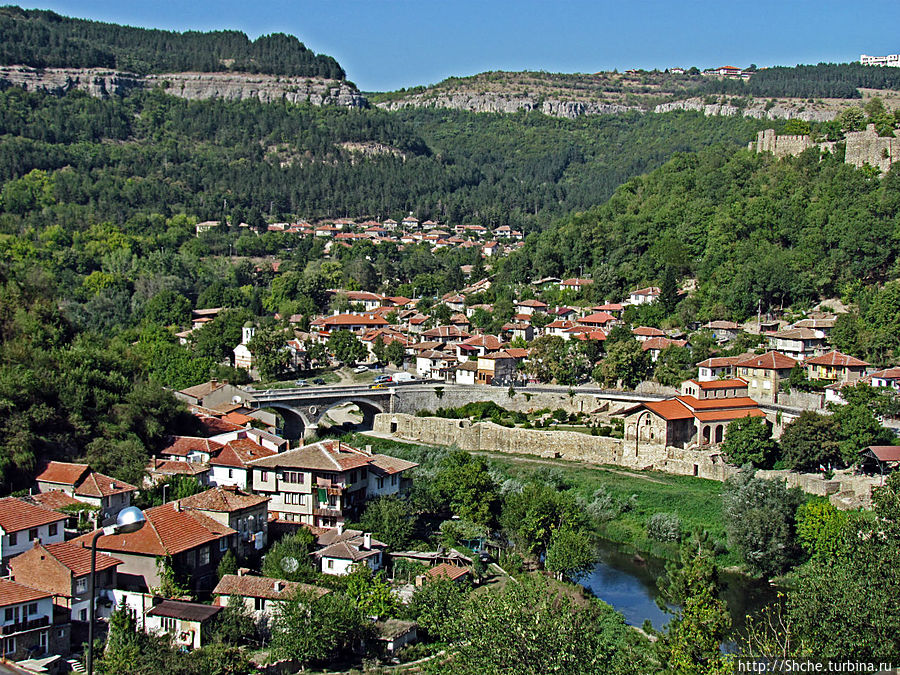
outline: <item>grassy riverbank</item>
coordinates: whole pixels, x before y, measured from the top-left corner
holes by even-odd
[[[591,502],[598,490],[604,491],[612,503],[622,505],[622,511],[612,519],[598,524],[598,534],[607,540],[665,559],[677,559],[678,544],[654,541],[647,537],[647,522],[656,513],[674,513],[681,519],[683,532],[708,531],[710,540],[716,547],[718,562],[723,568],[741,564],[737,555],[727,550],[722,511],[722,483],[705,479],[647,471],[629,471],[624,469],[556,459],[546,459],[525,455],[486,452],[481,454],[490,458],[493,467],[507,477],[522,481],[533,477],[537,471],[544,479],[554,482],[559,488],[586,502]],[[345,440],[357,447],[368,444],[380,451],[411,459],[424,446],[364,435],[355,434]]]

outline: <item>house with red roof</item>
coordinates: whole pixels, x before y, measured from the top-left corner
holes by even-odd
[[[94,471],[86,464],[81,464],[51,461],[36,478],[37,491],[41,493],[56,491],[63,492],[82,502],[98,508],[97,519],[102,526],[115,521],[119,511],[131,505],[131,500],[138,487]]]
[[[546,313],[548,310],[548,305],[540,301],[532,299],[521,301],[516,303],[516,310],[518,314],[522,314],[528,316],[538,312]]]
[[[318,563],[323,574],[342,576],[348,574],[360,566],[368,566],[373,572],[382,569],[388,545],[373,538],[371,534],[356,530],[344,530],[342,525],[318,535],[316,539],[317,550],[312,554]]]
[[[459,361],[463,361],[473,356],[476,357],[499,350],[501,347],[501,342],[499,338],[493,335],[485,334],[471,337],[456,344],[456,354]]]
[[[725,357],[712,357],[702,361],[697,364],[698,370],[698,380],[703,381],[707,381],[722,378],[732,378],[735,374],[734,365],[753,356],[750,352],[742,355]]]
[[[667,337],[652,337],[642,341],[641,346],[642,351],[649,353],[652,361],[656,363],[662,351],[670,347],[684,347],[688,346],[688,341],[679,339],[671,339]]]
[[[332,591],[322,587],[303,583],[246,574],[238,574],[227,574],[222,577],[213,592],[215,596],[214,605],[225,607],[234,604],[242,604],[259,619],[269,620],[280,607],[297,593],[311,594],[316,600]]]
[[[55,622],[52,593],[0,577],[0,657],[13,661],[22,660],[36,655],[53,654],[68,655],[70,647],[70,626],[68,621]],[[4,670],[10,673],[27,672],[18,668],[14,670],[3,665]]]
[[[594,328],[605,328],[619,322],[616,318],[607,312],[594,312],[575,320],[577,324]]]
[[[247,437],[243,437],[227,441],[222,449],[213,457],[209,459],[208,464],[210,468],[209,483],[214,486],[237,486],[243,489],[248,488],[249,478],[249,470],[248,465],[252,461],[277,454],[275,450],[264,446]]]
[[[419,465],[386,455],[372,453],[370,448],[360,449],[337,440],[325,440],[251,462],[253,492],[270,497],[269,511],[279,520],[329,528],[336,527],[357,516],[366,500],[375,496],[397,494],[408,487],[403,480],[403,473]]]
[[[791,328],[778,331],[768,337],[770,349],[780,352],[790,357],[801,360],[824,354],[827,348],[827,339],[824,332],[807,328]]]
[[[578,292],[594,282],[592,279],[580,278],[571,278],[560,281],[559,286],[559,290],[569,290]]]
[[[347,330],[356,333],[361,333],[370,329],[387,326],[388,322],[382,317],[368,313],[353,313],[337,314],[320,318],[315,320],[310,323],[310,330],[317,332],[330,332],[338,330]]]
[[[665,333],[661,330],[657,328],[644,326],[639,326],[632,329],[632,335],[640,342],[648,340],[652,338],[658,338],[665,337]]]
[[[38,539],[46,543],[55,543],[64,541],[64,526],[68,516],[13,497],[0,498],[0,559],[4,565],[10,558],[31,548],[33,541]]]
[[[872,364],[834,350],[825,354],[805,360],[808,379],[828,380],[840,382],[845,382],[858,380],[864,376],[866,368]]]
[[[682,394],[673,398],[661,401],[647,401],[615,413],[625,418],[624,446],[629,448],[629,441],[634,442],[637,453],[641,442],[684,448],[701,445],[718,444],[723,441],[728,424],[734,420],[749,417],[766,417],[754,399],[744,396],[716,397],[701,398],[691,395]]]
[[[217,564],[228,550],[236,550],[238,532],[195,509],[184,509],[177,500],[163,505],[145,510],[146,522],[140,530],[125,534],[103,534],[98,538],[97,549],[122,561],[116,577],[119,589],[146,592],[161,585],[164,567],[157,559],[168,559],[177,578],[183,579],[193,591],[211,591],[215,584]],[[89,549],[94,531],[76,538],[73,542]]]
[[[788,378],[793,367],[801,362],[776,351],[771,351],[761,355],[752,355],[734,364],[734,374],[747,382],[749,395],[756,400],[770,402],[775,401],[782,382]]]
[[[238,532],[237,549],[240,557],[262,549],[268,544],[268,496],[253,494],[234,486],[215,487],[180,500],[182,508],[196,511]]]
[[[72,542],[45,543],[35,540],[33,548],[11,559],[8,566],[12,577],[19,583],[51,593],[55,605],[63,609],[73,621],[88,621],[90,601],[88,585],[91,568],[91,550]],[[96,608],[98,616],[108,616],[116,605],[112,591],[116,588],[116,569],[123,561],[103,553],[98,553],[96,560],[96,573],[95,582],[97,602]]]
[[[660,288],[656,287],[646,287],[630,292],[629,297],[628,304],[633,305],[649,304],[658,300],[661,293]]]
[[[871,385],[874,387],[885,387],[895,390],[900,390],[900,367],[892,367],[873,372],[869,377],[871,378]]]

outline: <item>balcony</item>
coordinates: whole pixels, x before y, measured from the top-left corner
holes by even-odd
[[[338,507],[330,507],[326,508],[312,508],[313,515],[323,517],[339,517],[343,515],[343,511]]]
[[[45,627],[50,625],[49,617],[43,616],[37,618],[11,624],[0,626],[0,635],[5,636]]]

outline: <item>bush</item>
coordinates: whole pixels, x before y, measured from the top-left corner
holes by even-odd
[[[676,514],[670,513],[656,513],[649,519],[647,527],[647,534],[650,539],[661,542],[676,542],[680,540],[681,536],[681,520]]]

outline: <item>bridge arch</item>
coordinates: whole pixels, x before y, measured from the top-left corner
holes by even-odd
[[[354,396],[347,396],[347,397],[323,403],[318,409],[315,423],[317,427],[319,423],[327,414],[330,410],[350,404],[355,405],[363,415],[362,421],[359,426],[370,429],[374,427],[375,415],[386,412],[380,401],[371,398]]]
[[[283,419],[282,437],[293,440],[311,441],[315,439],[321,421],[331,409],[350,404],[355,405],[363,415],[361,426],[370,428],[374,426],[375,415],[386,411],[380,400],[362,396],[349,395],[341,397],[310,400],[302,402],[268,401],[258,403],[262,407],[271,409]]]
[[[273,402],[266,402],[263,407],[273,409],[283,421],[283,427],[281,431],[282,437],[291,440],[302,439],[306,439],[309,434],[311,429],[314,430],[317,425],[317,419],[313,421],[303,407],[294,406],[279,402],[271,401]]]

